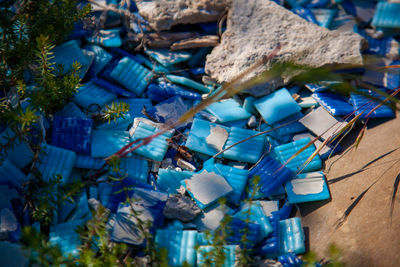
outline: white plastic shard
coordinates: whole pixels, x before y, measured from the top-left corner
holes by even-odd
[[[219,151],[222,151],[223,148],[225,143],[228,138],[229,134],[227,130],[221,127],[217,126],[211,126],[210,129],[210,133],[207,137],[206,140],[207,144],[208,144],[213,147]]]
[[[293,179],[291,182],[293,188],[293,192],[297,195],[301,195],[318,194],[322,192],[324,184],[324,180],[322,176],[318,177],[310,177],[306,179]]]

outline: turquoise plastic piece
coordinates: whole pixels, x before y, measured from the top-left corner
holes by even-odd
[[[165,192],[169,194],[174,194],[178,192],[176,190],[180,188],[182,180],[189,179],[191,176],[195,174],[194,172],[186,171],[179,171],[168,169],[159,169],[158,173],[158,177],[156,182],[157,184],[157,189],[161,191]]]
[[[168,68],[169,67],[176,64],[186,61],[190,60],[191,57],[191,53],[184,51],[171,51],[167,49],[144,49],[145,53],[159,63]]]
[[[171,138],[173,134],[170,130],[152,139],[153,140],[148,144],[140,147],[134,151],[134,153],[153,160],[158,161],[162,161],[165,155],[168,148],[168,143],[167,139]],[[131,142],[139,139],[148,137],[160,131],[160,129],[153,126],[149,124],[147,124],[142,121],[140,121],[131,135]]]
[[[397,34],[400,30],[400,3],[394,3],[379,1],[376,7],[376,9],[375,14],[372,20],[371,25],[380,29],[384,31],[390,31],[397,30]]]
[[[312,172],[310,173],[305,173],[297,175],[295,179],[293,179],[285,184],[285,188],[287,193],[288,199],[289,204],[294,204],[308,202],[323,200],[329,199],[330,195],[328,187],[322,172]]]
[[[101,30],[95,33],[95,35],[86,37],[86,40],[90,43],[97,44],[101,45],[105,47],[120,47],[122,44],[122,40],[120,36],[120,29],[110,29],[108,30]]]
[[[79,72],[79,78],[83,78],[89,68],[91,63],[88,59],[83,53],[76,40],[72,40],[55,47],[53,51],[54,57],[50,62],[57,64],[63,64],[63,71],[67,72],[72,69],[72,63],[77,62],[81,65],[81,69]]]
[[[315,144],[312,144],[293,159],[285,166],[295,172],[304,172],[302,173],[314,171],[321,169],[322,165],[322,161],[319,155],[317,155],[311,160],[312,161],[305,166],[303,165],[307,160],[316,150]],[[312,140],[309,138],[305,138],[286,144],[274,148],[274,153],[276,158],[281,164],[285,164],[289,158],[295,154],[298,151],[308,144]]]
[[[115,153],[128,144],[130,140],[129,137],[129,132],[125,131],[105,130],[92,130],[91,152],[91,156],[95,158],[104,158],[109,156]]]
[[[289,92],[286,88],[283,88],[270,94],[254,102],[254,106],[263,118],[268,124],[273,124],[292,115],[293,115],[300,111],[301,109],[296,102],[292,97]]]
[[[229,267],[236,266],[237,264],[237,257],[236,253],[238,252],[239,247],[234,245],[224,245],[223,247],[225,260],[223,264],[218,266],[225,267]],[[207,255],[208,255],[215,250],[215,246],[201,246],[198,248],[197,255],[197,266],[205,266],[206,262],[207,258],[208,259]],[[209,266],[215,266],[215,263],[213,263]]]
[[[226,196],[227,202],[235,205],[239,205],[241,196],[244,191],[247,182],[248,176],[248,170],[240,169],[225,165],[219,164],[209,164],[203,167],[209,172],[214,172],[224,177],[229,184],[234,190]]]
[[[34,154],[32,150],[27,142],[22,140],[17,140],[13,145],[12,147],[7,147],[5,151],[1,151],[1,155],[10,160],[16,167],[21,168],[22,168],[28,165],[32,160],[34,156]],[[9,138],[13,138],[15,137],[15,133],[9,128],[8,128],[0,134],[0,145],[4,145],[8,142]]]
[[[213,115],[217,118],[217,122],[223,123],[240,120],[247,119],[252,115],[239,105],[239,103],[235,101],[235,100],[231,98],[220,102],[213,103],[204,109]]]
[[[49,145],[45,145],[44,151],[45,153],[40,155],[38,163],[36,165],[37,169],[41,172],[43,179],[48,180],[55,177],[53,176],[57,174],[62,176],[62,183],[68,183],[70,179],[71,172],[76,160],[76,156],[75,152],[57,147]]]
[[[4,182],[9,183],[16,187],[17,188],[22,188],[22,184],[28,180],[28,177],[17,168],[12,162],[7,159],[5,159],[0,162],[0,182]]]
[[[210,91],[210,89],[202,84],[199,83],[185,77],[181,76],[167,74],[166,76],[167,80],[173,83],[174,83],[186,86],[195,90],[202,93],[209,93]]]
[[[60,110],[55,114],[56,116],[69,117],[87,118],[87,117],[77,105],[73,102],[69,102]]]
[[[193,122],[189,135],[186,142],[185,146],[194,151],[202,153],[208,155],[212,156],[219,152],[219,151],[215,146],[211,145],[206,141],[210,140],[208,138],[213,130],[218,130],[222,131],[225,130],[227,135],[226,134],[226,139],[229,134],[230,128],[220,125],[196,118]],[[226,141],[222,135],[219,141],[218,139],[218,144],[221,145],[221,149]]]
[[[290,253],[291,252],[297,254],[301,254],[306,252],[305,243],[304,239],[305,239],[302,227],[300,218],[296,217],[294,218],[287,219],[279,222],[280,247],[280,254]]]
[[[111,61],[112,57],[112,55],[110,54],[105,50],[101,47],[96,45],[85,45],[84,49],[94,53],[94,59],[91,67],[89,71],[90,74],[93,74],[93,76],[97,76],[102,69]]]
[[[91,111],[99,111],[107,104],[108,104],[117,98],[117,95],[108,91],[105,89],[90,81],[79,88],[77,92],[74,97],[75,102],[82,107]]]
[[[120,172],[123,176],[127,175],[127,177],[135,178],[136,179],[144,183],[147,183],[148,174],[149,170],[149,165],[147,160],[134,157],[123,157],[125,158],[121,158],[120,165]]]
[[[335,9],[311,9],[311,11],[315,18],[318,23],[319,26],[324,27],[330,29],[330,27],[332,24],[332,22],[337,13],[337,10]]]
[[[161,230],[157,230],[155,238],[155,243],[158,250],[162,249],[166,249],[168,252],[168,264],[173,267],[178,266],[182,266],[185,262],[189,264],[189,266],[195,266],[196,262],[196,249],[195,249],[197,238],[197,231],[181,231]]]
[[[137,95],[141,95],[145,89],[151,81],[155,75],[151,71],[141,65],[131,58],[127,57],[123,57],[119,62],[115,68],[114,68],[110,74],[110,77],[117,82],[122,85],[127,89]]]
[[[254,115],[256,115],[258,114],[257,111],[254,106],[254,102],[256,101],[256,98],[252,96],[250,96],[245,98],[243,104],[243,108],[250,113]]]
[[[75,220],[83,219],[91,216],[91,215],[88,204],[88,200],[86,194],[86,192],[84,192],[79,199],[75,209],[73,210],[71,215],[69,216],[68,220],[74,221]]]
[[[101,168],[105,163],[104,159],[94,158],[89,155],[77,154],[77,156],[74,167],[78,168],[87,169],[93,169],[95,170]]]
[[[223,157],[228,159],[246,162],[251,163],[255,163],[259,160],[263,153],[265,145],[265,135],[259,135],[239,144],[236,145],[223,153]],[[230,146],[251,136],[258,134],[259,132],[251,130],[235,127],[231,127],[228,138],[225,144],[224,149],[228,148]]]
[[[77,220],[64,223],[49,227],[50,229],[49,240],[50,244],[59,246],[63,255],[77,256],[79,254],[78,247],[80,245],[80,241],[79,236],[75,230],[79,226],[85,224],[85,219],[80,219],[82,220]]]
[[[160,64],[158,64],[155,62],[150,61],[149,59],[144,56],[140,54],[136,54],[135,56],[139,61],[139,63],[143,64],[150,69],[156,72],[157,73],[170,73],[170,69],[169,69],[165,67]],[[173,69],[172,67],[169,68]]]
[[[146,116],[142,113],[143,109],[147,109],[151,107],[152,107],[152,103],[150,99],[144,98],[131,98],[127,99],[123,99],[123,102],[129,104],[129,112],[131,116],[132,119],[139,117],[145,118]]]

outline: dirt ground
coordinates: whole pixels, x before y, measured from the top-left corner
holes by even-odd
[[[371,121],[362,141],[357,150],[353,150],[346,154],[333,157],[326,162],[325,171],[329,185],[332,198],[329,202],[305,204],[299,206],[306,235],[308,231],[311,250],[317,253],[318,257],[326,257],[329,244],[334,243],[342,250],[343,260],[348,266],[400,266],[400,192],[397,192],[392,217],[390,215],[392,194],[396,179],[400,180],[400,113],[396,119],[385,121]],[[354,141],[357,131],[344,142],[344,147]],[[342,219],[347,209],[347,219]],[[338,222],[342,222],[341,226],[337,227]]]

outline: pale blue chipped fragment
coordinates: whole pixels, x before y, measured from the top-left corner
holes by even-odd
[[[243,108],[242,108],[238,102],[231,98],[230,99],[224,100],[219,102],[213,103],[206,108],[205,110],[212,114],[213,115],[217,118],[217,122],[223,123],[240,120],[247,119],[251,116],[251,114]]]
[[[301,224],[300,218],[297,217],[288,219],[279,222],[280,246],[280,253],[283,254],[291,252],[297,254],[301,254],[306,251],[305,244],[305,238]]]
[[[145,53],[159,63],[168,68],[169,67],[176,64],[186,61],[190,60],[192,54],[186,51],[171,51],[167,49],[144,49]]]
[[[91,153],[92,158],[104,158],[109,156],[117,152],[122,148],[129,143],[130,139],[129,136],[129,132],[125,131],[107,130],[92,130]]]

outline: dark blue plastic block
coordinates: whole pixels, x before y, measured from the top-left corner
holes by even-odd
[[[77,105],[73,102],[69,102],[60,110],[54,115],[58,116],[69,117],[88,118],[87,117]]]
[[[311,11],[310,9],[298,6],[295,6],[295,7],[291,9],[291,11],[309,22],[313,23],[317,25],[319,25],[319,24],[314,15]]]
[[[180,76],[168,74],[166,77],[170,82],[185,86],[197,91],[201,93],[209,93],[210,91],[210,89],[202,84],[187,78],[183,76]]]
[[[286,253],[288,254],[281,255],[278,257],[278,261],[282,264],[283,267],[299,267],[303,266],[303,261],[293,253]]]
[[[290,169],[286,167],[281,165],[281,164],[270,157],[266,156],[249,172],[249,177],[260,176],[259,184],[255,186],[259,187],[256,196],[260,196],[267,197],[274,193],[277,189],[293,177],[293,173]],[[252,189],[251,192],[254,190],[252,182],[250,182],[248,186]],[[249,180],[253,181],[253,179]]]
[[[357,27],[357,33],[358,33],[365,38],[368,42],[368,48],[363,51],[364,54],[369,54],[376,55],[384,57],[387,56],[388,58],[392,58],[398,56],[400,51],[399,50],[399,42],[395,39],[391,37],[387,37],[378,39],[376,39],[372,37],[365,32],[365,30],[359,29]]]
[[[387,30],[391,31],[392,30],[400,30],[400,16],[399,18],[400,10],[400,3],[393,3],[380,1],[377,5],[376,8],[375,14],[371,23],[371,25],[375,27],[385,31]]]
[[[400,87],[400,71],[398,68],[394,68],[383,71],[375,70],[368,68],[365,71],[364,75],[362,77],[362,81],[381,87],[394,90]],[[400,61],[393,61],[388,64],[384,62],[379,62],[376,67],[385,66],[400,65]]]
[[[349,13],[354,16],[358,18],[363,22],[368,22],[374,17],[375,9],[375,5],[376,5],[375,1],[355,0],[345,0],[341,5],[347,13]]]
[[[303,6],[309,3],[312,0],[286,0],[286,1],[290,6],[294,7],[299,6]]]
[[[2,256],[0,259],[0,266],[11,266],[22,267],[27,266],[31,263],[29,263],[29,259],[26,254],[26,251],[19,245],[4,241],[0,241],[0,251],[2,251]]]
[[[112,55],[110,54],[101,47],[96,45],[87,45],[83,48],[86,50],[94,53],[94,59],[90,68],[87,74],[91,77],[97,76],[102,69],[109,63],[112,58]]]
[[[148,174],[149,170],[149,164],[147,160],[133,157],[123,157],[125,158],[121,158],[120,165],[120,175],[129,177],[134,178],[144,183],[147,183]]]
[[[310,2],[306,4],[306,7],[309,8],[324,8],[331,4],[331,0],[311,0]]]
[[[0,161],[0,183],[4,183],[12,185],[17,188],[22,188],[22,184],[28,180],[28,177],[17,168],[12,162],[7,159],[5,159]]]
[[[89,155],[79,154],[77,154],[77,156],[74,167],[78,168],[87,169],[93,169],[95,170],[101,168],[105,163],[106,162],[102,159],[98,158],[94,158]]]
[[[355,93],[351,93],[350,101],[354,108],[355,114],[358,115],[362,113],[361,118],[367,118],[367,116],[374,118],[379,118],[394,117],[395,115],[392,109],[388,105],[383,105],[378,108],[369,115],[368,115],[373,109],[377,107],[380,103],[376,102],[372,99]],[[359,89],[359,91],[371,96],[384,100],[385,98],[374,92],[370,90]]]
[[[147,110],[148,114],[153,118],[162,123],[173,124],[178,121],[180,117],[188,111],[192,107],[184,103],[182,98],[178,96],[173,97],[169,98],[148,109]],[[180,128],[187,125],[187,123],[177,126]]]
[[[96,78],[91,79],[92,82],[105,89],[112,93],[125,97],[129,98],[133,98],[136,96],[135,94],[120,87],[106,80],[95,77]]]
[[[53,122],[52,136],[51,143],[52,145],[71,150],[77,152],[77,153],[88,154],[90,153],[90,146],[92,126],[93,122],[92,119],[85,119],[74,117],[65,117],[55,116]]]
[[[159,102],[173,96],[179,96],[183,98],[189,99],[200,100],[202,99],[200,94],[186,89],[183,87],[168,82],[163,79],[158,79],[158,84],[154,83],[153,83],[148,86],[148,90],[147,93],[149,97],[150,98],[155,101]]]
[[[255,246],[255,245],[259,239],[260,232],[261,226],[258,224],[249,222],[248,223],[238,218],[232,217],[231,221],[228,224],[224,231],[228,231],[228,235],[227,242],[229,244],[235,245],[239,245],[242,247],[246,246],[247,248],[251,248]],[[247,240],[246,244],[243,244],[242,239],[245,230],[247,229],[248,232],[246,236]],[[219,229],[217,229],[216,234],[218,234]]]
[[[181,231],[161,230],[157,230],[157,233],[155,239],[156,246],[158,250],[165,249],[168,253],[168,264],[173,267],[178,266],[182,266],[184,262],[188,263],[191,266],[195,266],[196,262],[196,249],[195,249],[197,238],[197,231]]]
[[[111,102],[117,98],[117,95],[108,91],[102,87],[97,85],[93,82],[88,82],[78,89],[78,92],[75,94],[74,99],[78,104],[85,109],[92,111],[99,111],[107,104]]]
[[[131,116],[132,119],[139,117],[145,118],[146,117],[142,111],[144,110],[142,109],[147,109],[151,107],[152,107],[152,103],[150,99],[142,98],[130,98],[128,99],[123,99],[123,102],[129,104],[129,112]]]
[[[312,97],[316,99],[324,108],[334,116],[343,116],[350,115],[353,111],[354,110],[351,104],[350,104],[341,96],[336,94],[325,92],[317,92],[312,95]]]
[[[185,171],[179,171],[168,169],[159,169],[158,173],[157,184],[157,189],[164,192],[171,194],[174,194],[178,192],[176,190],[180,188],[182,179],[183,180],[188,179],[194,174],[193,172]]]
[[[22,168],[28,165],[33,159],[34,154],[28,143],[25,139],[19,140],[17,140],[12,147],[7,147],[2,151],[0,151],[0,155],[3,156],[12,162],[17,168]],[[7,144],[8,140],[15,138],[15,133],[9,128],[8,128],[0,134],[0,145],[2,146]]]
[[[300,112],[297,113],[287,118],[272,125],[271,129],[276,128],[270,133],[267,134],[275,137],[273,138],[278,137],[277,139],[284,141],[285,139],[281,137],[291,135],[293,134],[303,132],[307,130],[299,121],[304,115]],[[277,132],[278,136],[272,135],[272,134]],[[267,130],[268,129],[263,129],[263,131]],[[284,125],[286,126],[281,126]]]
[[[300,254],[305,253],[306,250],[305,245],[305,239],[302,227],[300,218],[296,217],[295,218],[287,219],[279,222],[280,244],[280,248],[281,254],[291,253]]]
[[[110,156],[118,151],[130,142],[129,132],[125,131],[107,130],[92,130],[91,152],[91,156],[95,158],[104,158]]]

